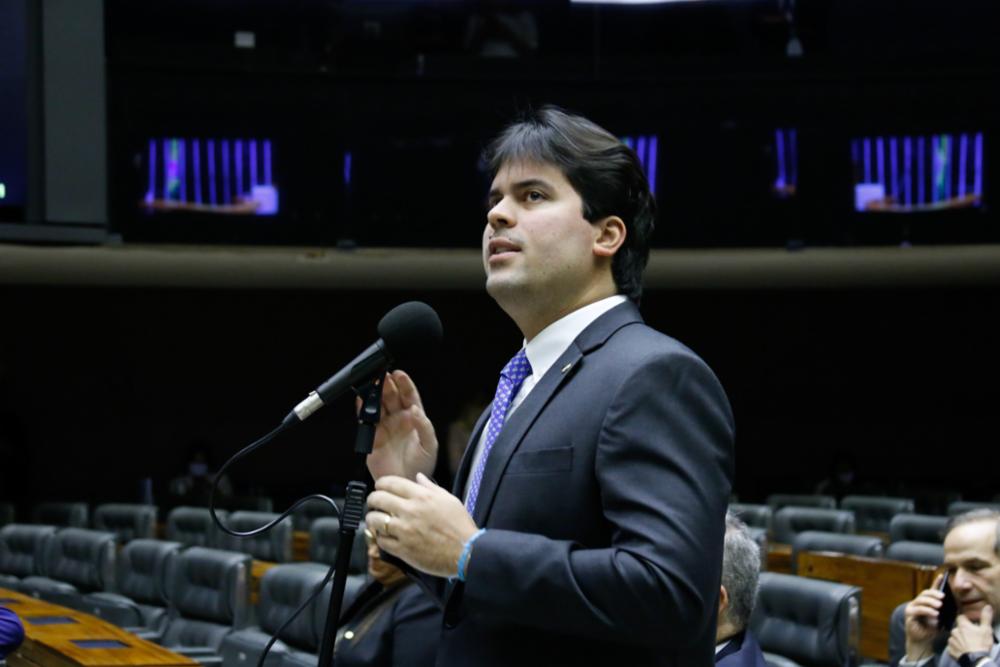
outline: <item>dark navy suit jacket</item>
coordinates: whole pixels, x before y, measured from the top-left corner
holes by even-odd
[[[613,664],[706,667],[712,666],[726,507],[733,476],[733,420],[726,394],[708,366],[688,348],[645,325],[635,305],[628,301],[611,309],[586,328],[539,381],[508,420],[491,449],[473,518],[486,531],[474,545],[465,583],[426,579],[444,604],[444,624],[437,665],[499,666]],[[453,489],[460,496],[468,475],[474,446],[468,446]],[[489,414],[482,415],[470,441],[475,444]]]
[[[762,651],[751,631],[747,630],[732,637],[729,642],[716,656],[716,667],[767,667]]]

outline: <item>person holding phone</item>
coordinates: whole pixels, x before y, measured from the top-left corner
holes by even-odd
[[[951,520],[946,529],[944,543],[944,562],[946,572],[937,576],[932,587],[923,591],[905,607],[906,654],[897,667],[919,667],[934,665],[938,667],[997,667],[1000,662],[1000,646],[997,642],[997,630],[994,624],[994,613],[1000,603],[1000,511],[981,509],[958,515]]]

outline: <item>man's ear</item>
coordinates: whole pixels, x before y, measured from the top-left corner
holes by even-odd
[[[625,224],[619,216],[608,216],[592,224],[595,230],[594,255],[601,257],[612,257],[624,243],[627,233]]]
[[[729,604],[729,598],[728,593],[725,587],[720,585],[719,610],[719,618],[722,618],[728,610]]]

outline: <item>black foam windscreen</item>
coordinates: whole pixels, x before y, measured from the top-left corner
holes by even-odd
[[[395,307],[386,314],[379,323],[377,329],[379,335],[385,343],[386,348],[394,361],[407,361],[433,350],[441,343],[443,331],[439,315],[427,304],[417,301],[410,301]]]

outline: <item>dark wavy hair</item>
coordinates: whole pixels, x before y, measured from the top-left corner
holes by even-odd
[[[612,274],[618,291],[636,302],[640,299],[642,288],[642,274],[648,261],[650,240],[654,228],[656,205],[641,164],[635,152],[612,134],[584,117],[570,114],[555,106],[544,106],[508,126],[486,149],[484,157],[494,177],[503,165],[521,162],[535,162],[557,166],[583,200],[583,218],[591,223],[614,214],[623,220],[627,231],[624,243],[613,257]]]

